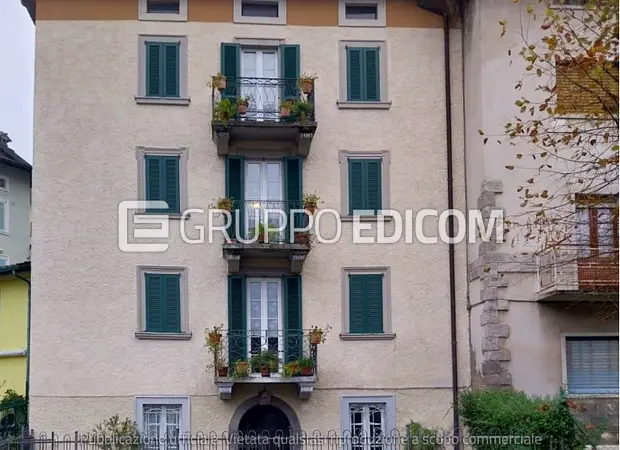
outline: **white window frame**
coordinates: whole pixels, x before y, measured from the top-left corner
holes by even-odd
[[[190,101],[188,93],[188,41],[187,36],[179,36],[143,35],[139,35],[138,40],[138,60],[139,64],[138,73],[138,94],[134,97],[137,104],[161,104],[185,106],[189,105]],[[179,43],[179,97],[150,97],[146,95],[146,42],[171,43]]]
[[[138,318],[138,328],[135,334],[136,338],[141,339],[172,340],[189,340],[192,336],[189,326],[188,274],[188,267],[159,266],[137,266]],[[180,275],[180,304],[181,326],[181,333],[146,332],[146,303],[145,280],[145,275],[150,273],[169,274]]]
[[[276,282],[278,286],[278,335],[278,356],[279,360],[283,360],[284,356],[284,336],[282,332],[284,319],[283,314],[283,288],[281,278],[259,277],[248,277],[246,281],[246,298],[246,307],[248,312],[246,320],[246,328],[248,332],[247,341],[247,354],[248,360],[251,356],[251,338],[250,334],[251,328],[251,308],[250,283],[255,282],[261,283],[261,321],[267,321],[267,282]],[[261,329],[261,344],[263,339],[267,339],[267,330]],[[261,351],[267,350],[266,341],[264,345],[261,345]],[[261,374],[251,374],[260,378]],[[263,327],[263,323],[261,323],[261,328]]]
[[[384,404],[385,416],[383,419],[385,426],[384,428],[386,436],[393,436],[396,431],[396,416],[395,395],[373,396],[356,396],[342,395],[340,401],[340,405],[341,425],[343,434],[350,435],[351,426],[350,415],[350,404]],[[397,448],[394,440],[387,440],[383,445],[384,450]],[[345,443],[344,448],[349,450],[351,447],[350,443]],[[371,448],[368,442],[363,446],[366,448]]]
[[[9,200],[4,198],[0,198],[0,202],[5,204],[4,205],[4,224],[2,224],[2,228],[0,230],[0,234],[7,234],[7,236],[10,232],[10,202]]]
[[[10,191],[10,180],[8,176],[4,175],[0,175],[0,179],[4,179],[5,183],[5,187],[0,187],[0,191],[6,191],[6,192]]]
[[[187,21],[188,0],[179,0],[179,14],[169,13],[147,13],[147,0],[139,0],[139,20],[150,21]]]
[[[339,12],[339,26],[364,27],[386,27],[386,0],[339,0],[338,8]],[[377,19],[346,19],[346,4],[349,3],[358,6],[373,5],[377,5]]]
[[[143,410],[144,406],[153,405],[181,405],[181,413],[179,423],[179,436],[183,436],[185,434],[189,435],[190,431],[191,417],[190,400],[189,396],[147,396],[143,397],[136,397],[135,402],[135,410],[136,424],[142,436],[145,433],[144,426]],[[165,449],[165,444],[160,446],[160,448]]]
[[[0,255],[0,261],[4,261],[6,263],[3,265],[7,266],[10,265],[10,258],[8,256]],[[1,265],[0,267],[2,267]]]
[[[264,24],[286,25],[287,19],[286,0],[247,0],[253,3],[273,3],[277,1],[278,5],[278,17],[274,18],[268,17],[250,17],[242,15],[242,4],[243,0],[234,0],[234,23],[241,23]]]
[[[550,8],[553,9],[571,9],[582,10],[584,5],[573,5],[563,4],[558,0],[552,0],[550,3]]]
[[[565,333],[561,333],[561,349],[562,371],[562,387],[566,392],[566,397],[577,398],[618,398],[618,393],[608,393],[603,394],[599,393],[587,394],[569,394],[568,391],[567,366],[567,358],[566,337],[619,337],[619,333],[615,332],[567,332]]]

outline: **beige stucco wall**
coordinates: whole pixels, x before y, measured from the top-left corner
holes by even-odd
[[[340,208],[338,150],[390,150],[390,198],[395,209],[446,208],[445,106],[442,29],[372,29],[235,25],[218,23],[56,22],[38,21],[37,28],[33,258],[36,262],[33,275],[31,426],[40,431],[89,430],[92,425],[115,413],[132,416],[135,395],[188,395],[192,397],[192,427],[205,431],[226,429],[236,404],[259,391],[235,393],[230,404],[219,400],[211,375],[204,370],[209,361],[202,337],[203,328],[227,322],[226,269],[219,244],[187,245],[175,231],[168,251],[163,254],[126,254],[117,249],[117,203],[136,198],[137,180],[136,146],[173,147],[189,147],[189,207],[203,208],[224,193],[224,159],[217,156],[211,137],[211,93],[204,83],[219,70],[219,44],[239,38],[277,38],[301,45],[301,71],[319,74],[316,86],[318,130],[304,166],[304,191],[318,193],[327,208]],[[320,380],[311,399],[303,404],[286,388],[276,388],[272,393],[289,401],[298,413],[303,429],[336,429],[340,427],[339,398],[344,393],[396,394],[398,426],[412,420],[447,427],[451,402],[451,380],[448,251],[446,244],[352,245],[350,224],[344,224],[340,243],[313,247],[303,270],[303,326],[331,324],[333,330],[319,350]],[[134,338],[137,325],[136,265],[188,266],[190,328],[194,335],[190,341],[145,341]],[[341,266],[391,266],[392,324],[397,337],[390,341],[340,341]],[[188,36],[190,107],[136,105],[138,34],[179,34]],[[337,109],[338,41],[344,38],[388,41],[390,111]],[[456,208],[464,209],[460,32],[453,33],[455,173]],[[469,385],[468,331],[465,272],[457,272],[459,367],[461,385]],[[457,246],[457,266],[466,266],[465,247]],[[206,223],[199,215],[190,218],[187,228]]]

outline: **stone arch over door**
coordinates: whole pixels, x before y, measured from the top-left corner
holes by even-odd
[[[286,417],[290,425],[290,437],[301,436],[301,428],[298,416],[292,407],[286,402],[276,397],[275,398],[263,391],[261,394],[250,398],[241,403],[236,409],[231,419],[229,426],[229,432],[231,436],[235,436],[240,430],[240,425],[245,415],[254,407],[267,405],[279,409]],[[289,449],[296,449],[301,447],[298,445],[290,445]]]

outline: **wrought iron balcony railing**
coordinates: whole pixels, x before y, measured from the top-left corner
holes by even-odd
[[[298,123],[302,125],[315,121],[314,104],[314,88],[306,95],[298,86],[298,79],[284,78],[227,77],[226,86],[221,92],[215,85],[212,90],[213,120],[227,123],[231,121],[236,122],[263,122]]]
[[[619,264],[618,253],[618,248],[605,247],[564,246],[556,249],[551,249],[538,257],[537,270],[539,291],[553,290],[558,291],[599,290],[617,289],[619,284],[618,273]]]
[[[231,211],[232,221],[229,230],[229,237],[236,239],[240,239],[254,243],[284,243],[309,244],[309,232],[299,232],[292,236],[290,228],[294,224],[296,228],[302,228],[308,224],[309,216],[304,213],[303,203],[298,201],[260,200],[248,200],[244,201],[233,201],[233,206]]]
[[[317,344],[312,342],[313,336],[311,330],[291,329],[287,330],[277,329],[257,329],[250,330],[223,330],[217,339],[208,334],[207,339],[213,358],[212,366],[216,377],[230,377],[238,379],[253,377],[283,377],[316,376],[317,364]],[[260,322],[261,319],[251,319],[252,322],[256,321]]]

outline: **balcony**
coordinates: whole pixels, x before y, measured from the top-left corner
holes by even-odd
[[[307,95],[299,90],[297,79],[279,78],[263,78],[229,77],[226,81],[226,87],[221,91],[214,86],[212,90],[212,133],[218,155],[225,155],[238,150],[276,150],[290,156],[307,156],[317,127],[314,109],[314,87]],[[283,101],[289,101],[288,108],[282,107]]]
[[[299,399],[309,399],[317,382],[317,354],[318,344],[312,342],[312,333],[308,330],[296,330],[264,330],[222,331],[218,345],[209,345],[213,359],[214,383],[218,386],[220,398],[224,400],[231,400],[234,384],[282,385],[293,384],[297,386]]]
[[[228,261],[229,273],[267,268],[295,274],[301,273],[305,259],[311,248],[311,238],[309,232],[298,232],[291,236],[290,224],[294,221],[297,228],[301,228],[307,223],[308,217],[303,212],[302,203],[296,202],[253,200],[241,202],[233,202],[233,208],[231,212],[232,222],[228,229],[232,241],[223,243],[223,257]]]
[[[538,279],[538,300],[568,300],[567,296],[574,294],[597,296],[603,299],[606,294],[612,294],[617,295],[619,285],[618,280],[618,270],[619,266],[618,249],[607,248],[571,247],[562,247],[557,249],[552,249],[539,256],[537,269]]]

